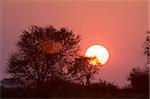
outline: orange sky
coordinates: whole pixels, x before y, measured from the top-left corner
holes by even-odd
[[[100,44],[104,46],[109,50],[110,56],[108,63],[104,65],[98,77],[108,81],[112,81],[120,85],[124,85],[126,80],[127,75],[132,68],[138,66],[142,67],[145,65],[144,56],[142,52],[142,47],[141,47],[145,37],[145,33],[148,29],[148,0],[124,0],[120,1],[114,0],[93,0],[95,1],[89,0],[67,0],[61,1],[57,0],[47,0],[43,1],[43,0],[32,1],[27,0],[27,1],[8,0],[1,2],[1,27],[1,58],[0,66],[1,70],[1,74],[0,78],[2,79],[5,75],[4,73],[8,56],[10,52],[14,51],[16,42],[22,30],[27,29],[30,25],[34,24],[38,25],[43,26],[50,24],[58,28],[64,26],[70,28],[75,33],[79,34],[82,36],[80,44],[81,46],[81,54],[83,54],[88,47],[93,44]]]

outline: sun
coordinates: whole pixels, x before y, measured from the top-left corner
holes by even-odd
[[[108,51],[104,46],[100,45],[93,45],[91,46],[86,50],[85,55],[87,57],[93,58],[90,62],[90,64],[94,65],[99,64],[103,65],[104,64],[108,61],[109,57],[109,52]]]

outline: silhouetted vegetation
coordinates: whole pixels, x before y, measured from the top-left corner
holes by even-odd
[[[109,83],[105,81],[101,81],[98,83],[93,83],[87,86],[81,85],[82,84],[72,83],[67,81],[59,78],[60,77],[56,77],[56,78],[46,83],[45,87],[26,88],[20,87],[10,88],[6,88],[2,87],[1,89],[2,91],[1,96],[4,98],[42,98],[40,97],[45,98],[90,98],[88,97],[97,98],[133,98],[148,98],[148,94],[145,94],[145,92],[138,92],[132,89],[132,87],[128,87],[120,89],[120,88],[112,83]],[[148,93],[147,91],[146,93]]]
[[[149,96],[149,68],[148,67],[144,69],[143,70],[139,68],[133,68],[132,71],[131,71],[129,76],[128,79],[131,83],[131,87],[133,91],[137,93],[141,93],[147,96],[148,94]]]
[[[47,98],[45,97],[57,98],[55,97],[62,98],[69,98],[78,97],[82,98],[91,97],[111,97],[116,95],[118,91],[117,87],[110,83],[102,82],[94,84],[91,84],[87,86],[85,86],[78,84],[73,83],[57,78],[55,80],[49,81],[45,87],[41,88],[26,88],[28,89],[22,88],[3,88],[2,86],[2,97],[7,97],[5,98],[13,97],[17,97],[21,98],[22,97],[26,98],[28,97],[33,98],[31,97],[37,98],[35,97],[40,97]]]
[[[74,57],[78,56],[78,42],[80,41],[80,37],[79,35],[75,35],[70,31],[64,28],[59,29],[61,30],[56,30],[53,26],[49,26],[42,28],[43,27],[34,26],[30,26],[32,27],[28,29],[30,30],[23,31],[23,33],[20,38],[20,39],[17,43],[18,50],[17,52],[12,54],[9,58],[8,65],[8,72],[11,74],[12,78],[13,78],[21,82],[26,86],[34,87],[38,86],[42,87],[45,83],[56,75],[59,75],[61,72],[63,67],[67,64],[71,63]]]
[[[100,69],[98,67],[102,66],[99,64],[95,65],[95,66],[89,63],[89,61],[90,61],[94,60],[93,61],[97,58],[90,58],[81,56],[81,57],[75,59],[74,65],[70,66],[68,70],[68,74],[72,76],[69,77],[72,77],[70,78],[74,80],[74,81],[83,85],[87,85],[86,86],[90,85],[91,80],[94,76]]]
[[[146,35],[147,33],[147,35],[145,39],[144,46],[144,54],[146,55],[147,59],[147,64],[150,64],[150,31],[147,31]]]
[[[79,50],[79,46],[80,36],[75,34],[71,31],[65,28],[58,30],[52,26],[43,27],[35,26],[31,26],[29,29],[24,31],[20,38],[20,39],[17,43],[18,48],[16,53],[12,53],[9,57],[8,63],[8,67],[7,72],[12,76],[9,78],[3,79],[1,89],[1,97],[4,98],[90,98],[88,97],[95,98],[105,97],[108,98],[118,98],[122,97],[127,98],[149,98],[149,69],[147,68],[143,70],[138,68],[133,68],[130,72],[128,79],[131,83],[128,87],[120,88],[116,85],[102,80],[96,83],[93,83],[92,80],[98,71],[100,70],[101,64],[96,64],[100,66],[93,66],[88,62],[92,60],[97,58],[89,58],[81,56],[78,52]],[[145,42],[145,47],[146,49],[144,53],[149,57],[149,52],[147,52],[149,47]],[[146,42],[150,42],[146,38]]]

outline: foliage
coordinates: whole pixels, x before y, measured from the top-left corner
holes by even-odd
[[[145,39],[144,46],[144,53],[147,57],[147,64],[150,64],[150,31],[147,31],[147,35]]]
[[[21,88],[6,88],[2,87],[2,97],[5,98],[37,98],[49,98],[47,97],[56,98],[67,98],[80,97],[78,98],[84,97],[82,98],[89,97],[108,97],[112,95],[117,91],[117,87],[112,84],[106,82],[102,82],[94,84],[90,84],[89,86],[84,86],[82,85],[69,82],[58,77],[56,77],[56,78],[48,82],[47,87],[45,88],[31,88],[27,89]]]
[[[128,79],[131,83],[131,88],[134,90],[132,91],[147,93],[148,95],[149,89],[149,68],[147,68],[143,70],[139,68],[133,68],[132,71],[131,71],[129,76]]]
[[[32,26],[27,30],[23,31],[23,33],[20,38],[20,39],[17,43],[17,51],[9,56],[8,65],[8,73],[10,73],[12,77],[11,79],[6,80],[10,82],[18,81],[14,84],[20,84],[14,87],[8,87],[0,86],[2,98],[72,98],[76,97],[83,98],[89,97],[96,98],[121,98],[119,97],[128,98],[136,98],[134,97],[141,98],[148,98],[149,94],[149,67],[143,70],[139,68],[133,68],[128,77],[128,79],[131,83],[131,87],[126,87],[121,89],[117,86],[112,83],[109,83],[105,81],[101,81],[97,83],[91,83],[94,76],[100,70],[101,64],[92,65],[91,63],[97,61],[96,57],[92,58],[89,58],[78,55],[79,48],[78,44],[80,40],[80,36],[74,34],[70,31],[65,28],[58,30],[52,26],[42,27],[36,26]],[[144,44],[144,53],[149,61],[149,52],[150,36],[148,35]],[[27,87],[19,87],[23,85]]]
[[[90,81],[99,70],[98,65],[100,66],[100,64],[95,65],[95,66],[91,64],[90,65],[90,61],[95,59],[96,58],[91,58],[80,56],[82,57],[76,58],[74,65],[69,67],[68,72],[71,76],[69,77],[75,80],[73,81],[75,81],[83,85],[87,85],[87,87],[90,83]]]
[[[67,30],[66,28],[62,28],[58,30],[52,26],[42,27],[36,26],[32,26],[27,30],[23,31],[23,33],[20,38],[20,39],[17,43],[18,48],[17,52],[10,55],[8,63],[8,71],[12,76],[12,78],[16,79],[24,83],[24,85],[32,87],[40,86],[41,87],[43,86],[45,82],[49,81],[54,75],[58,75],[60,70],[61,72],[63,67],[59,66],[58,67],[59,62],[66,64],[66,59],[70,59],[69,57],[73,58],[77,56],[79,48],[78,44],[80,40],[80,36],[79,35],[75,35],[72,31]]]
[[[90,98],[117,98],[115,99],[122,98],[129,98],[148,99],[148,95],[143,95],[139,93],[133,93],[131,89],[132,88],[124,89],[120,89],[115,85],[113,83],[109,83],[105,81],[101,81],[97,83],[90,84],[89,86],[85,86],[78,84],[72,83],[65,80],[61,79],[58,77],[56,77],[56,78],[52,80],[47,83],[47,87],[43,88],[33,88],[25,89],[21,87],[22,88],[9,88],[1,87],[1,98]]]

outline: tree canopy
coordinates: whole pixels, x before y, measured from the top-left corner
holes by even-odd
[[[96,57],[93,58],[81,56],[78,58],[76,58],[74,64],[71,66],[70,66],[68,70],[69,70],[68,73],[72,76],[70,77],[76,81],[76,82],[81,84],[84,85],[89,86],[87,85],[91,84],[91,80],[93,79],[95,74],[99,72],[98,71],[101,69],[99,67],[102,65],[98,64],[94,65],[90,64],[90,61],[94,60],[92,61],[96,60]]]
[[[23,33],[20,38],[20,39],[17,43],[17,48],[18,48],[16,53],[12,53],[9,58],[8,65],[8,71],[12,76],[12,78],[14,78],[24,83],[24,85],[29,86],[41,86],[55,75],[58,75],[61,70],[62,72],[62,68],[61,65],[64,65],[68,63],[73,58],[77,56],[78,54],[79,49],[79,45],[78,44],[80,40],[80,36],[75,34],[71,31],[65,28],[61,28],[58,30],[52,26],[43,27],[35,26],[36,25],[32,26],[27,30],[23,31]],[[58,65],[61,63],[59,67]]]

